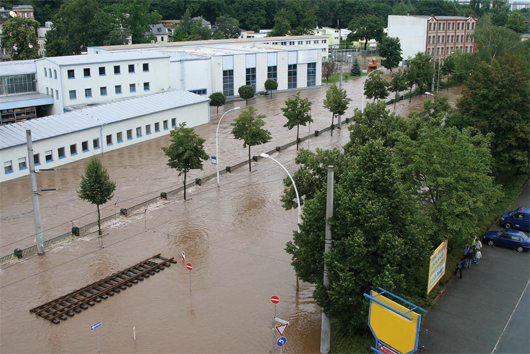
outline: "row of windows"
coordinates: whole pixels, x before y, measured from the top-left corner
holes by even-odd
[[[195,90],[189,90],[189,92],[199,95],[203,96],[207,95],[207,89],[197,89]]]
[[[297,64],[290,64],[292,65],[288,65],[288,88],[291,89],[297,88]]]
[[[72,101],[73,100],[77,99],[77,90],[70,90],[69,93],[69,97]],[[122,85],[115,85],[114,89],[114,93],[118,95],[123,93],[122,92]],[[85,98],[91,98],[92,96],[92,88],[86,88],[85,91]],[[100,87],[100,96],[107,96],[107,88],[106,86],[104,87]],[[132,83],[133,84],[129,84],[129,92],[131,93],[135,93],[136,91],[136,84]],[[144,82],[143,85],[143,90],[146,91],[150,91],[150,83],[148,82]],[[48,94],[48,89],[47,92]]]
[[[46,95],[52,96],[53,98],[54,94],[54,90],[55,89],[46,87]],[[55,90],[55,96],[56,100],[59,100],[59,95],[58,90]]]
[[[297,44],[299,45],[303,45],[303,41],[297,41],[299,42],[293,41],[285,42],[285,41],[283,42],[279,42],[263,43],[265,44],[269,44],[276,45],[280,44],[281,45],[287,45],[288,42],[290,44],[288,45],[293,45]],[[319,44],[320,42],[320,40],[314,40],[313,43],[315,44]],[[312,43],[310,42],[312,41],[308,40],[304,42],[308,45]],[[327,43],[327,40],[321,40],[323,45]]]
[[[455,50],[460,49],[464,51],[466,53],[473,53],[473,46],[464,46],[466,47],[460,46],[455,46],[455,48],[451,47],[443,48],[436,48],[436,55],[445,55],[443,54],[449,55]],[[433,48],[428,48],[427,51],[427,55],[430,55],[435,53],[435,49]]]
[[[148,124],[143,127],[139,127],[135,128],[135,135],[137,139],[143,136],[143,131],[147,136],[152,133],[151,124]],[[9,174],[14,172],[13,165],[13,160],[4,161],[4,173]],[[46,163],[50,163],[54,161],[54,150],[49,150],[44,153]],[[21,171],[27,169],[26,157],[18,158],[18,169]],[[66,147],[59,147],[57,150],[57,156],[60,160],[66,158]],[[78,154],[78,144],[71,144],[69,147],[69,152],[70,156],[74,156]],[[81,142],[80,146],[83,153],[90,151],[89,140]],[[114,134],[106,135],[106,146],[112,146],[114,142]],[[100,139],[96,138],[92,140],[92,147],[95,151],[100,148]],[[116,143],[123,143],[123,132],[119,132],[115,134]],[[34,163],[36,167],[41,164],[40,154],[38,153],[34,155]],[[133,129],[128,129],[126,132],[126,140],[133,140]],[[170,121],[165,119],[162,123],[162,130],[168,130]],[[155,122],[153,127],[155,133],[160,132],[160,122]],[[176,118],[171,118],[171,127],[176,128]]]
[[[44,76],[46,77],[50,76],[48,77],[52,78],[52,70],[53,69],[44,67]],[[57,79],[57,71],[55,68],[53,71],[54,75],[53,78],[56,79]]]
[[[67,69],[67,75],[68,79],[75,79],[75,69]],[[87,78],[91,77],[91,68],[83,68],[83,77]],[[121,67],[122,66],[118,65],[113,66],[113,71],[115,75],[121,75]],[[128,73],[135,73],[135,64],[127,64]],[[99,76],[106,76],[106,67],[98,67]],[[149,63],[143,63],[142,66],[143,72],[149,72]],[[46,77],[46,67],[44,71]]]
[[[466,28],[466,24],[463,20],[462,22],[456,22],[457,31],[458,30],[463,30]],[[448,22],[447,25],[447,30],[454,30],[455,28],[455,22]],[[440,31],[446,30],[446,24],[445,22],[441,22],[438,26],[438,30],[442,30]],[[475,22],[468,22],[467,25],[467,30],[474,29],[475,29]],[[430,22],[429,27],[430,32],[431,30],[436,31],[437,23],[431,23]]]
[[[440,43],[444,43],[445,41],[445,36],[438,36],[437,39],[438,39],[436,42],[436,36],[429,36],[428,44]],[[456,35],[456,43],[464,42],[464,35]],[[447,39],[447,43],[453,43],[455,38],[454,34],[450,36],[448,34]],[[472,36],[468,35],[466,35],[466,42],[474,42],[474,40]]]
[[[4,76],[0,77],[0,95],[15,94],[17,93],[32,92],[36,91],[36,85],[35,74],[23,74],[21,75],[14,75]]]

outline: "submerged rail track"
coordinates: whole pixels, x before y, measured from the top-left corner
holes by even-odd
[[[120,271],[89,285],[34,308],[29,311],[51,322],[57,324],[68,319],[78,313],[91,307],[105,299],[145,279],[171,266],[172,263],[178,263],[173,258],[165,258],[158,254],[121,271]]]

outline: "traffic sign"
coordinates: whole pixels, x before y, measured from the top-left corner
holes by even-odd
[[[286,338],[282,336],[283,337],[281,337],[277,340],[277,344],[279,347],[283,347],[286,344],[287,340]]]
[[[191,263],[187,263],[186,266],[186,267],[190,272],[193,268]]]
[[[271,296],[271,298],[270,299],[273,304],[278,304],[280,302],[278,297],[276,296]]]
[[[283,336],[283,334],[288,326],[288,324],[282,324],[277,326],[276,325],[276,329],[280,335],[281,336]]]
[[[217,157],[215,156],[211,156],[211,162],[213,165],[217,165]]]
[[[100,321],[90,327],[91,329],[92,330],[93,330],[101,326],[102,324],[102,322]]]
[[[185,253],[183,250],[181,253],[181,257],[182,261],[185,261]]]
[[[279,318],[275,317],[275,321],[280,323],[288,325],[290,324],[289,322]]]

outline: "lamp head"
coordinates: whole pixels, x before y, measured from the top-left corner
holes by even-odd
[[[269,158],[270,156],[269,155],[265,153],[261,153],[260,156],[265,158]]]

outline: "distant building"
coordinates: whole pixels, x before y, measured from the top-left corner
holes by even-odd
[[[12,11],[19,17],[34,19],[34,11],[32,5],[17,5],[13,6]]]
[[[473,37],[477,24],[477,20],[472,16],[467,17],[455,16],[412,16],[388,15],[388,36],[400,38],[403,58],[414,57],[419,51],[442,61],[453,52],[458,49],[465,53],[473,53],[476,48]]]
[[[197,21],[201,21],[202,26],[205,26],[209,28],[210,30],[211,28],[211,23],[208,21],[204,20],[201,16],[198,16],[193,18],[190,20]]]
[[[46,23],[45,21],[45,26],[43,27],[38,28],[37,32],[38,36],[38,47],[39,45],[38,53],[41,57],[45,57],[46,55],[46,51],[45,47],[46,43],[46,33],[52,28],[53,24],[52,22],[48,21]]]
[[[157,25],[150,25],[150,30],[144,34],[146,35],[144,36],[149,36],[152,34],[156,38],[155,43],[164,43],[168,42],[168,32],[164,25],[160,24],[155,24]]]
[[[319,28],[317,27],[314,31],[314,35],[319,35],[327,37],[329,41],[329,47],[332,48],[336,48],[340,47],[340,43],[341,37],[340,29],[338,29],[327,27],[323,27]]]

